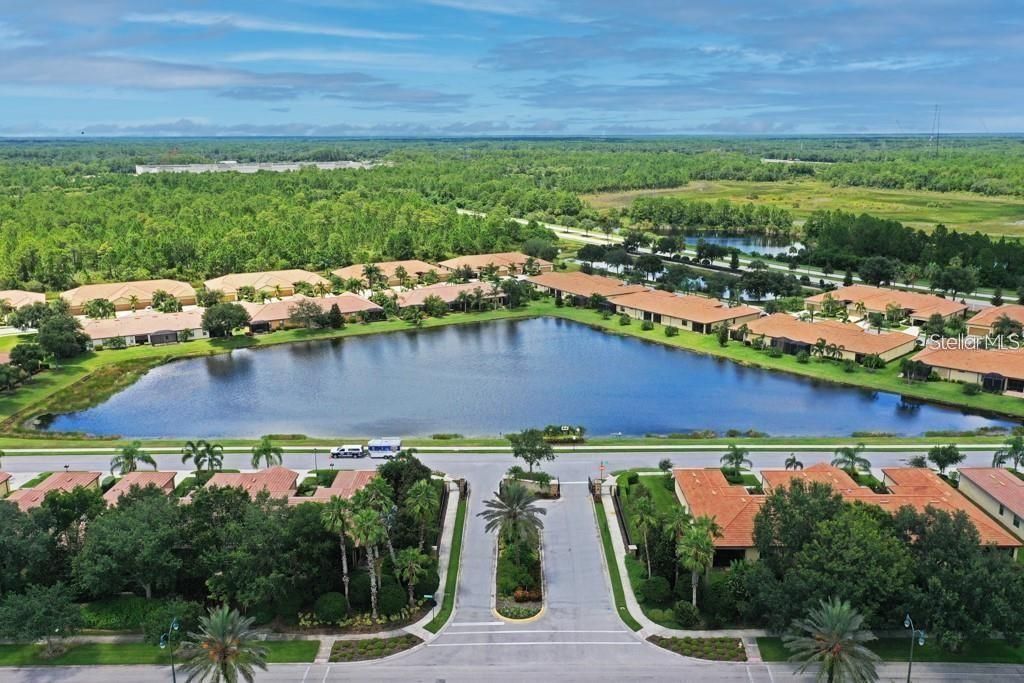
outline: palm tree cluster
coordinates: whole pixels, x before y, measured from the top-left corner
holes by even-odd
[[[524,566],[527,550],[537,546],[543,526],[541,516],[546,515],[546,509],[538,507],[536,496],[520,483],[513,481],[503,486],[500,490],[494,493],[494,498],[484,502],[485,509],[477,515],[486,521],[485,530],[488,534],[497,532],[505,547],[513,549],[511,557],[518,567]]]

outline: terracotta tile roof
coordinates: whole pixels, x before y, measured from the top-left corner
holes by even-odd
[[[512,265],[521,270],[530,256],[520,252],[501,252],[499,253],[481,254],[460,256],[440,262],[439,265],[450,270],[454,270],[467,266],[476,271],[489,265],[504,267]],[[543,259],[532,258],[538,268],[550,269],[553,264]]]
[[[237,302],[249,312],[251,323],[284,321],[290,318],[292,309],[301,301],[310,301],[317,304],[323,312],[328,312],[334,304],[338,304],[341,314],[350,315],[360,311],[377,312],[382,312],[384,308],[364,298],[352,293],[343,293],[335,296],[317,297],[308,297],[300,294],[291,296],[279,301],[274,301],[266,303],[242,302]]]
[[[754,545],[753,538],[754,518],[767,497],[757,494],[751,494],[742,486],[730,484],[719,469],[675,469],[672,473],[693,517],[706,516],[714,518],[722,530],[722,535],[714,540],[715,546],[721,548],[748,548]]]
[[[297,487],[297,473],[286,468],[276,466],[268,469],[255,472],[237,473],[216,473],[205,486],[234,487],[243,488],[252,498],[265,489],[273,498],[288,497],[295,495]]]
[[[550,272],[528,277],[528,281],[540,286],[568,293],[572,295],[587,298],[596,294],[607,297],[611,297],[626,294],[648,291],[647,287],[638,284],[632,285],[616,278],[594,275],[590,275],[580,272]]]
[[[12,492],[6,499],[17,504],[23,512],[41,505],[46,494],[50,491],[58,490],[68,492],[78,487],[88,487],[97,485],[102,474],[98,472],[90,472],[71,471],[67,472],[55,472],[31,489],[23,488]]]
[[[850,492],[867,488],[859,485],[843,470],[826,463],[817,463],[801,470],[761,470],[762,480],[766,489],[784,487],[792,481],[797,479],[810,483],[816,482],[830,485],[837,492]]]
[[[304,502],[326,502],[336,496],[348,500],[357,492],[366,486],[377,474],[376,470],[342,470],[337,473],[334,481],[330,487],[317,487],[313,495],[305,497],[294,496],[288,501],[293,504],[300,504]]]
[[[937,347],[927,347],[913,357],[913,360],[920,361],[930,366],[980,374],[995,374],[1010,378],[1024,380],[1024,349],[1002,348],[1004,349],[950,348],[942,348]]]
[[[1014,304],[1006,304],[1001,306],[988,308],[984,309],[968,320],[968,325],[991,327],[1000,318],[1004,315],[1017,322],[1024,323],[1024,305]],[[0,293],[0,298],[2,298],[2,293]]]
[[[13,308],[20,308],[35,303],[44,303],[46,300],[45,294],[31,292],[20,290],[0,290],[0,302],[5,301]]]
[[[8,481],[11,479],[12,475],[6,472],[0,472],[0,484],[4,484],[3,483]]]
[[[379,262],[375,264],[389,281],[396,279],[395,271],[399,267],[403,267],[409,277],[415,280],[418,275],[433,271],[441,277],[447,277],[448,273],[441,267],[419,260],[407,260]],[[355,264],[331,271],[341,279],[349,279],[353,278],[363,280],[363,269],[365,264]]]
[[[479,288],[488,299],[497,296],[503,296],[503,293],[493,294],[490,283],[471,282],[473,283],[449,284],[439,284],[427,286],[401,292],[398,296],[398,304],[400,308],[422,305],[429,296],[437,296],[449,304],[453,303],[462,291],[471,294]]]
[[[219,290],[225,293],[235,293],[240,287],[247,286],[252,287],[258,291],[262,290],[273,291],[277,285],[290,290],[295,282],[306,282],[312,285],[319,284],[329,284],[328,280],[315,273],[300,269],[283,270],[233,274],[229,274],[208,280],[205,283],[207,290]]]
[[[839,288],[830,292],[825,292],[806,298],[804,303],[821,304],[829,294],[834,300],[848,305],[863,302],[868,311],[884,312],[889,304],[895,304],[919,317],[927,317],[937,312],[946,317],[966,311],[968,306],[957,301],[919,292],[907,292],[894,289],[874,287],[867,285],[856,284]]]
[[[727,303],[717,299],[692,295],[678,295],[662,290],[645,290],[627,294],[618,295],[614,301],[615,305],[706,324],[710,324],[742,317],[761,314],[761,310],[753,307],[744,305],[729,307]]]
[[[958,468],[961,479],[967,479],[1013,513],[1024,518],[1024,481],[1005,468]]]
[[[913,350],[917,338],[900,332],[892,332],[877,334],[866,331],[855,324],[829,320],[814,322],[801,321],[786,313],[777,313],[746,323],[749,334],[755,337],[763,334],[772,338],[784,338],[812,345],[820,338],[825,339],[827,343],[840,345],[852,353],[869,354],[881,354],[906,346],[906,352]]]
[[[0,364],[8,363],[10,359],[10,353],[5,351],[0,351]]]
[[[174,489],[175,472],[136,471],[126,474],[104,494],[104,500],[110,505],[115,505],[123,495],[129,491],[133,485],[142,488],[152,485],[169,493]]]
[[[106,299],[124,305],[128,304],[132,295],[136,296],[143,308],[151,302],[153,294],[160,289],[180,299],[194,298],[196,293],[193,287],[188,283],[166,279],[151,280],[116,283],[92,284],[83,286],[63,292],[60,296],[74,307],[79,307],[94,299]]]
[[[120,336],[126,337],[164,332],[201,329],[203,311],[195,309],[172,313],[163,313],[152,311],[145,311],[114,318],[100,319],[85,319],[80,322],[84,332],[93,340],[102,340]]]

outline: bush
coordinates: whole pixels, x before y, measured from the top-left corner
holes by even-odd
[[[796,355],[796,360],[798,363],[805,364],[809,362],[809,355],[807,351],[801,350]]]
[[[636,472],[627,473],[626,482],[628,486],[633,486],[639,483],[639,474]]]
[[[644,331],[650,331],[654,329],[654,325],[652,321],[644,320],[641,325],[641,329]]]
[[[772,358],[780,358],[784,355],[782,351],[778,347],[772,346],[767,349],[767,355]]]
[[[361,571],[350,574],[349,595],[349,600],[351,607],[358,611],[367,611],[370,607],[370,578],[368,572]]]
[[[322,595],[315,601],[314,612],[316,616],[321,622],[328,623],[338,623],[347,617],[348,611],[348,603],[344,595],[338,592],[329,592]]]
[[[982,389],[981,385],[976,383],[968,383],[963,385],[962,390],[964,394],[969,396],[973,396],[977,395],[981,393]]]
[[[676,622],[683,628],[687,628],[695,626],[699,621],[699,614],[697,608],[693,606],[691,602],[686,600],[678,600],[674,606],[674,614]]]
[[[378,596],[378,609],[381,616],[392,616],[396,615],[406,607],[408,603],[407,591],[403,590],[394,580],[388,581],[388,577],[384,577],[383,586]]]
[[[198,629],[199,617],[206,614],[204,607],[196,602],[172,599],[162,602],[146,616],[143,626],[143,631],[145,642],[158,645],[162,635],[167,632],[172,619],[177,618],[179,622],[179,630],[175,641],[179,642],[188,633]]]
[[[847,373],[854,373],[857,369],[857,365],[855,361],[851,359],[847,359],[843,361],[843,371]]]
[[[666,326],[665,333],[666,337],[674,337],[678,335],[678,328],[671,326]]]
[[[150,611],[161,604],[157,601],[149,601],[142,597],[133,595],[118,595],[104,600],[96,601],[82,606],[83,627],[87,629],[112,630],[137,630],[141,629],[146,618]]]
[[[440,580],[438,571],[435,563],[432,567],[427,570],[425,576],[414,584],[414,592],[417,598],[428,595],[433,595],[438,590]]]
[[[619,317],[619,326],[629,326],[631,323],[631,319],[629,315],[625,314],[621,314]]]
[[[640,595],[645,604],[653,606],[659,606],[668,603],[671,597],[671,588],[667,579],[661,576],[654,576],[643,581],[640,587]]]

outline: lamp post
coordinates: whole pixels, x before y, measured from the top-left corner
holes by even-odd
[[[313,457],[314,461],[314,476],[317,474],[318,470],[317,458],[318,450],[315,446],[312,450]]]
[[[170,657],[170,663],[172,674],[172,683],[176,683],[176,674],[174,660],[174,645],[172,641],[173,636],[180,628],[180,620],[175,616],[171,621],[167,632],[161,635],[159,645],[160,649],[168,649]]]
[[[924,646],[926,637],[924,629],[916,629],[909,613],[907,613],[904,622],[904,627],[910,630],[911,641],[910,648],[910,654],[908,664],[907,683],[911,683],[911,676],[915,639],[920,646]]]

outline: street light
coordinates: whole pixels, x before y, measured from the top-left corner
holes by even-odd
[[[70,465],[68,464],[64,464],[63,467],[66,473],[69,472]]]
[[[915,639],[920,646],[924,646],[926,637],[924,629],[916,629],[909,613],[907,613],[904,622],[904,627],[910,630],[911,641],[910,648],[910,655],[908,663],[907,683],[911,683],[911,673],[913,661]]]
[[[318,468],[317,459],[318,450],[315,446],[312,450],[314,461],[314,476],[318,472]]]
[[[180,620],[175,616],[170,623],[168,631],[160,636],[159,647],[162,649],[169,649],[170,662],[172,673],[172,683],[176,683],[176,674],[174,662],[174,649],[172,640],[173,636],[180,628]]]

